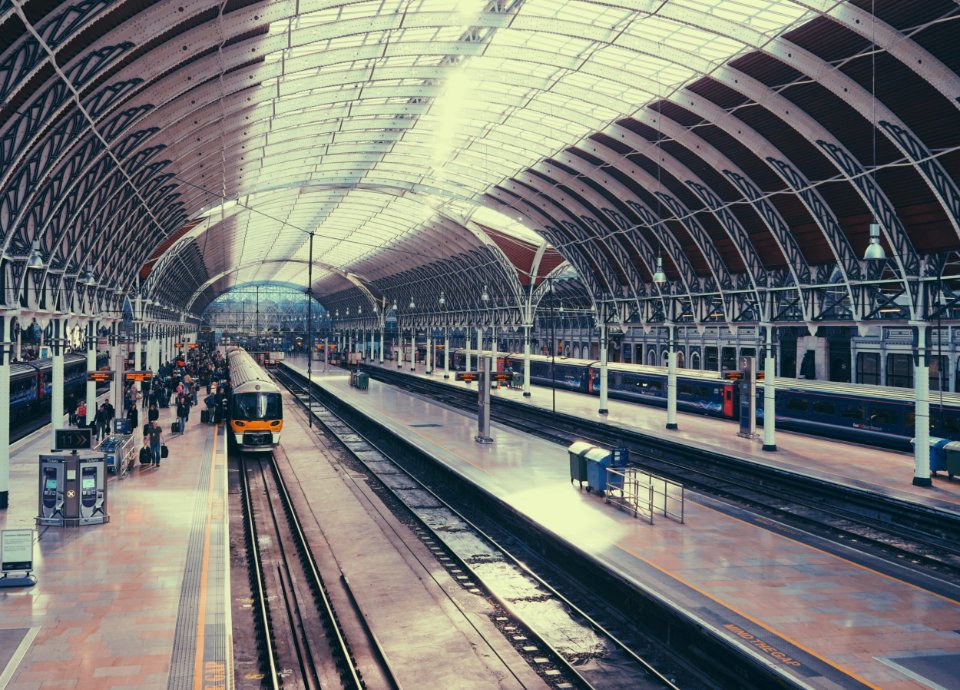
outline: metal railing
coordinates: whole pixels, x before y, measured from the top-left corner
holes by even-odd
[[[684,488],[682,484],[643,471],[635,467],[608,468],[605,501],[638,517],[642,516],[653,525],[655,513],[684,524]]]

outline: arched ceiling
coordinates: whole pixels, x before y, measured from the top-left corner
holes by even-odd
[[[600,3],[574,0],[372,2],[288,1],[165,2],[0,0],[0,215],[4,300],[9,305],[32,290],[73,289],[89,265],[101,288],[143,289],[153,298],[196,313],[235,284],[270,281],[304,285],[312,262],[313,290],[330,303],[412,297],[432,304],[443,289],[457,309],[468,309],[486,284],[511,323],[526,319],[521,304],[563,257],[578,272],[587,301],[618,321],[858,322],[931,317],[933,301],[953,300],[953,252],[960,248],[958,3],[949,0],[630,0]],[[862,262],[870,221],[878,222],[889,262]],[[22,269],[35,239],[48,266],[41,274]],[[659,260],[669,281],[651,282]]]

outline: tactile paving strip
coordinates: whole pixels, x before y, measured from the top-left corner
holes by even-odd
[[[225,498],[222,482],[216,482],[211,491],[211,463],[220,463],[213,453],[213,441],[216,434],[225,442],[221,428],[217,427],[205,440],[187,552],[187,561],[184,571],[168,685],[168,690],[192,690],[195,686],[195,672],[199,667],[204,688],[228,688],[226,613],[224,609],[224,522]],[[203,596],[202,660],[197,664],[198,618],[201,614],[201,599],[205,542],[209,520],[209,548],[207,560],[206,590]]]

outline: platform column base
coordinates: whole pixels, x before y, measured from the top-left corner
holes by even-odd
[[[486,436],[477,435],[475,438],[475,442],[482,444],[490,444],[494,442],[493,438]]]
[[[600,409],[599,408],[598,413],[602,415],[607,415],[608,413],[608,409]]]
[[[529,392],[524,392],[522,397],[529,398],[531,397],[531,393]]]
[[[678,424],[674,423],[667,423],[665,426],[666,429],[671,430],[677,430],[678,428]]]
[[[446,374],[442,377],[446,380],[448,380],[450,378],[448,374],[447,376]]]
[[[8,507],[8,499],[9,491],[0,491],[0,510],[6,510]]]
[[[932,486],[932,479],[928,477],[927,478],[914,476],[912,483],[915,486],[929,487]]]
[[[765,444],[761,447],[763,451],[773,452],[777,451],[777,446],[774,444],[769,445]]]

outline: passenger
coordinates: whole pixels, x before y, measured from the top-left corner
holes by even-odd
[[[154,465],[159,468],[161,458],[162,430],[157,420],[150,423],[148,436]]]
[[[87,409],[85,401],[81,399],[76,409],[75,414],[75,426],[82,427],[86,426],[86,421]]]
[[[186,394],[182,393],[178,395],[176,403],[176,408],[178,420],[178,429],[182,435],[185,431],[185,425],[188,419],[190,402],[189,398]]]
[[[152,403],[148,411],[148,422],[158,421],[159,417],[159,413],[158,406],[154,403]]]
[[[130,423],[130,427],[131,432],[136,429],[138,425],[139,415],[137,406],[135,404],[128,408],[126,416]]]
[[[107,408],[107,402],[103,402],[95,415],[94,424],[94,431],[97,441],[101,440],[106,436],[109,425],[109,414]]]

